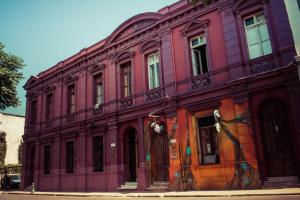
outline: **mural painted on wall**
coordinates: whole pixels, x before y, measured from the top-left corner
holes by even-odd
[[[145,130],[145,136],[146,158],[147,162],[150,170],[149,177],[150,182],[152,182],[151,165],[152,167],[151,160],[151,151],[153,143],[153,138],[152,140],[154,134],[166,134],[168,135],[170,154],[171,159],[180,159],[180,170],[175,172],[176,182],[176,186],[175,186],[177,190],[191,190],[195,189],[194,187],[195,183],[195,179],[192,173],[191,169],[191,165],[192,161],[191,154],[192,152],[190,147],[189,126],[188,122],[186,122],[186,135],[188,136],[184,146],[179,143],[178,150],[180,152],[177,152],[176,145],[177,141],[176,140],[176,134],[178,123],[178,118],[176,115],[173,120],[174,120],[171,131],[167,132],[167,128],[164,122],[160,121],[160,118],[156,118],[150,119],[147,123]]]
[[[151,168],[151,150],[153,134],[160,134],[163,132],[168,135],[169,143],[170,162],[169,175],[170,190],[197,190],[203,187],[212,188],[214,177],[224,177],[223,186],[224,189],[240,189],[257,188],[261,186],[261,181],[256,166],[255,162],[247,160],[250,156],[245,156],[245,151],[248,155],[255,156],[244,147],[245,141],[241,142],[238,136],[241,132],[234,128],[240,125],[244,125],[250,129],[250,117],[247,109],[243,109],[243,114],[234,117],[230,120],[230,115],[226,115],[228,120],[223,118],[217,110],[209,112],[215,119],[215,127],[219,139],[220,153],[227,156],[225,160],[223,159],[221,163],[213,165],[199,165],[198,156],[196,133],[195,124],[193,127],[193,114],[186,110],[182,109],[177,111],[176,115],[172,117],[156,117],[145,119],[145,136],[146,158],[150,169],[149,180],[152,181]],[[251,138],[248,142],[252,144],[252,137],[249,132],[242,131],[244,135]],[[228,156],[232,154],[232,161],[228,160]],[[227,152],[223,149],[228,147],[232,145]],[[210,178],[206,173],[211,173]],[[218,173],[221,175],[214,175]],[[223,143],[226,143],[225,147]]]
[[[240,115],[235,118],[230,120],[226,120],[222,118],[218,110],[214,111],[215,122],[216,120],[215,126],[219,134],[225,133],[228,138],[233,143],[234,147],[234,152],[235,162],[234,167],[235,167],[234,171],[234,175],[229,185],[228,184],[228,189],[243,189],[254,188],[260,186],[260,178],[257,169],[254,169],[247,161],[244,155],[243,148],[238,138],[233,135],[233,134],[226,125],[226,124],[235,123],[242,123],[247,125],[250,126],[249,114],[248,112]]]

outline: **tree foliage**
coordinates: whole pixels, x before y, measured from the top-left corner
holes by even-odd
[[[0,110],[2,110],[6,108],[11,106],[15,107],[19,105],[20,103],[19,99],[17,96],[16,86],[23,77],[23,73],[19,71],[24,67],[23,60],[19,57],[11,54],[4,51],[5,44],[4,46],[4,44],[0,42]]]

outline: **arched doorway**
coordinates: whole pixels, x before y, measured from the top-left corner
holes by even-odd
[[[277,176],[289,176],[296,175],[296,169],[294,156],[293,151],[293,142],[291,132],[287,107],[285,103],[279,99],[272,98],[274,99],[269,99],[261,104],[258,111],[259,116],[260,128],[261,135],[264,154],[265,166],[266,172],[266,176],[270,177]]]
[[[125,160],[126,172],[125,181],[130,182],[135,182],[136,180],[136,170],[138,161],[137,144],[137,138],[136,129],[132,128],[128,128],[126,131],[125,143],[124,148],[125,146]]]
[[[169,173],[168,175],[169,161],[169,141],[168,136],[166,131],[163,131],[159,133],[158,133],[154,131],[151,135],[151,169],[152,181],[168,181]]]
[[[27,187],[32,185],[32,184],[34,181],[34,173],[35,157],[35,147],[36,146],[32,145],[29,151],[29,158],[28,173],[28,180],[26,185]]]

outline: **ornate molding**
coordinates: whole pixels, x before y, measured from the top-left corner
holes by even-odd
[[[187,33],[193,30],[197,29],[201,31],[202,28],[202,30],[206,28],[207,28],[210,22],[210,20],[208,19],[201,21],[203,20],[199,20],[193,19],[195,20],[192,20],[188,23],[187,23],[185,27],[180,31],[182,35],[187,35]]]
[[[108,65],[101,63],[97,63],[93,65],[88,68],[88,72],[92,74],[97,73],[95,72],[103,71],[106,67]]]
[[[56,87],[52,85],[48,86],[45,88],[45,93],[49,93],[54,91]]]
[[[119,62],[126,59],[131,59],[135,56],[135,52],[130,50],[126,50],[121,52],[117,54],[116,53],[115,60],[117,62]]]
[[[68,85],[69,84],[74,83],[80,78],[77,76],[68,76],[64,78],[63,79],[64,84]]]
[[[241,10],[248,9],[248,8],[253,6],[254,5],[260,4],[262,5],[267,3],[269,1],[267,0],[235,0],[232,9],[235,13],[239,13]]]
[[[135,16],[129,19],[124,22],[110,35],[106,41],[105,45],[109,45],[120,40],[127,38],[132,35],[143,30],[148,28],[148,27],[153,25],[159,20],[163,17],[163,15],[159,13],[152,13],[148,12],[150,13],[143,13]]]
[[[211,86],[212,84],[211,78],[209,74],[203,74],[205,75],[196,76],[198,77],[193,77],[191,81],[192,85],[192,89],[199,89]]]
[[[126,109],[132,107],[133,107],[134,103],[133,102],[133,97],[127,97],[120,100],[120,105],[121,109]]]
[[[146,92],[146,100],[147,102],[151,101],[155,101],[161,99],[162,95],[161,94],[161,89],[159,88],[157,89],[153,89]]]
[[[148,50],[151,49],[156,48],[156,49],[160,48],[161,41],[160,40],[156,38],[152,38],[152,39],[146,41],[140,45],[140,49],[139,47],[141,53],[143,53]]]

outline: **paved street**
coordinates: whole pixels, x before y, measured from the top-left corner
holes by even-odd
[[[33,195],[22,195],[4,194],[0,195],[0,200],[81,200],[85,199],[92,200],[121,200],[119,199],[141,200],[141,199],[141,197],[137,198],[123,197],[88,197],[58,196]],[[258,196],[250,197],[252,196],[240,197],[188,197],[184,197],[185,199],[187,198],[190,200],[194,200],[198,199],[203,200],[284,200],[300,200],[300,195],[284,195],[280,196]],[[163,199],[170,200],[179,200],[183,198],[181,197],[176,197],[170,198],[166,197]],[[142,198],[144,200],[153,200],[159,198],[159,197],[146,198]]]

